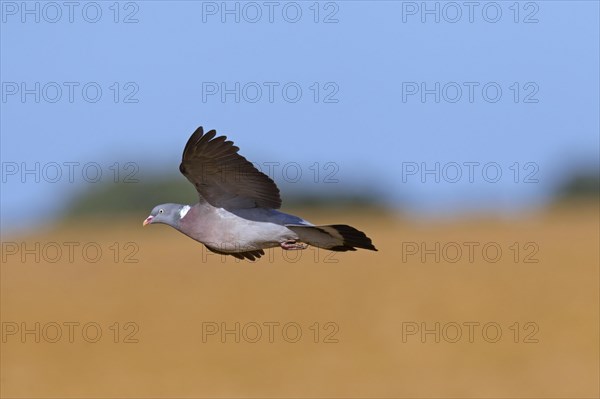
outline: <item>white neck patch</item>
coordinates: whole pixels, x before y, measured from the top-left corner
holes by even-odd
[[[184,206],[183,206],[179,212],[180,216],[180,219],[184,218],[185,216],[191,208],[190,206],[186,205]]]

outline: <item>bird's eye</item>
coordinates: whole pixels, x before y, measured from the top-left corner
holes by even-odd
[[[165,211],[162,209],[160,209],[159,212],[161,214]]]

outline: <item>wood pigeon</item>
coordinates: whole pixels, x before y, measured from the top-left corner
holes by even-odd
[[[180,171],[195,187],[199,195],[199,202],[194,205],[185,205],[168,203],[156,206],[144,221],[143,225],[158,223],[166,224],[204,245],[212,252],[229,255],[242,259],[254,260],[264,255],[263,249],[279,246],[286,250],[305,249],[309,245],[334,251],[354,251],[359,248],[377,251],[370,238],[360,231],[348,225],[314,225],[296,216],[277,211],[281,204],[279,189],[271,178],[259,171],[245,158],[238,153],[239,148],[224,136],[216,136],[215,129],[205,133],[200,126],[190,137],[183,152]]]

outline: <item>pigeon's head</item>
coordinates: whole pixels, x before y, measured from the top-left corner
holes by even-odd
[[[188,205],[172,204],[162,204],[154,207],[149,216],[143,221],[143,226],[154,223],[161,223],[166,224],[172,226],[177,226],[178,222],[183,218],[190,208]]]

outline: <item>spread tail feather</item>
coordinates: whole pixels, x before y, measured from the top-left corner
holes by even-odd
[[[334,251],[355,251],[357,247],[376,251],[378,250],[373,246],[371,239],[364,233],[348,225],[327,225],[317,226],[293,225],[287,224],[286,227],[293,231],[299,236],[299,240],[310,245]]]

